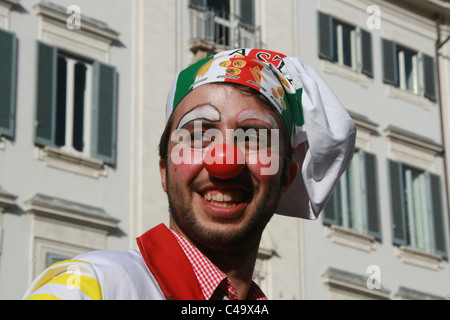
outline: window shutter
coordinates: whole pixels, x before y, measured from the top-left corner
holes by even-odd
[[[446,223],[444,218],[442,204],[441,191],[440,176],[430,173],[429,176],[431,194],[432,216],[435,253],[443,256],[447,258],[446,241],[444,225]]]
[[[17,39],[14,34],[6,31],[0,30],[0,107],[0,135],[2,135],[10,138],[14,138],[15,122],[15,110],[16,88],[17,58]]]
[[[57,58],[57,49],[54,47],[44,43],[38,42],[37,75],[37,87],[35,129],[35,143],[39,145],[54,145],[55,137],[56,113],[56,108]]]
[[[361,54],[362,62],[361,60],[362,67],[361,72],[372,78],[373,78],[373,70],[372,49],[372,40],[371,33],[361,29],[361,50],[362,50]]]
[[[339,211],[341,207],[340,202],[341,197],[340,182],[339,182],[336,187],[334,191],[328,201],[327,204],[324,209],[323,216],[323,222],[324,224],[333,225],[338,225],[339,223]]]
[[[376,156],[373,154],[365,152],[364,155],[365,184],[366,192],[366,201],[367,215],[366,219],[367,223],[367,230],[368,234],[374,236],[377,240],[381,240],[381,226],[379,212],[378,184],[377,177],[377,165]]]
[[[254,26],[255,22],[255,11],[254,6],[255,8],[254,0],[246,0],[244,1],[240,1],[240,15],[241,21],[251,26]]]
[[[92,156],[98,158],[106,163],[114,166],[116,163],[116,142],[117,120],[117,73],[115,67],[101,63],[97,61],[93,65],[93,86],[92,121]]]
[[[318,32],[319,42],[318,40],[319,46],[319,57],[328,60],[333,61],[333,41],[332,36],[333,38],[332,25],[332,16],[328,15],[318,11]]]
[[[382,38],[383,73],[383,82],[393,85],[397,85],[398,81],[398,70],[397,61],[396,44],[393,42]]]
[[[407,245],[407,234],[406,230],[404,190],[403,184],[402,173],[402,167],[401,163],[392,160],[388,160],[389,162],[390,185],[391,205],[392,228],[393,232],[393,243],[399,245]]]
[[[423,72],[424,92],[424,96],[429,99],[435,102],[436,100],[436,94],[435,71],[435,62],[433,58],[427,55],[423,54]]]

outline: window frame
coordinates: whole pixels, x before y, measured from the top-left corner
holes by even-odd
[[[395,88],[399,93],[394,95],[406,98],[402,92],[417,99],[434,102],[437,101],[437,93],[436,65],[434,57],[426,54],[422,50],[404,45],[400,41],[387,38],[381,38],[381,46],[383,70],[383,82]],[[413,88],[407,88],[404,70],[404,63],[399,63],[399,52],[403,52],[400,56],[404,56],[404,52],[415,53],[412,61],[414,72]],[[424,104],[422,101],[415,101],[415,103]]]
[[[357,57],[357,27],[348,23],[347,23],[335,18],[332,18],[333,34],[333,62],[356,71],[358,66]],[[345,40],[345,33],[347,30],[349,34],[346,42]],[[348,64],[347,62],[346,55],[351,55]]]
[[[445,216],[442,205],[442,188],[440,184],[441,177],[424,169],[415,167],[410,164],[405,164],[399,161],[388,159],[388,173],[390,181],[389,188],[391,206],[392,241],[394,245],[408,247],[412,249],[426,254],[437,255],[447,258],[447,240],[444,227]],[[424,178],[421,186],[426,188],[422,193],[422,197],[426,196],[426,213],[422,213],[421,219],[425,221],[428,237],[424,240],[428,244],[423,248],[418,247],[415,242],[416,238],[411,242],[411,234],[417,232],[416,227],[411,231],[411,225],[414,220],[412,217],[411,206],[412,197],[407,188],[409,183],[405,177],[405,167],[407,171],[411,168],[417,172],[421,172]]]
[[[396,45],[396,52],[398,80],[395,86],[400,89],[408,91],[416,95],[420,95],[419,88],[419,74],[418,65],[419,63],[418,52],[414,50],[401,45]],[[412,84],[409,83],[407,75],[407,64],[411,64],[411,78]],[[406,57],[410,57],[408,61]]]
[[[116,166],[117,122],[117,98],[118,74],[115,67],[71,53],[66,50],[62,50],[63,54],[74,56],[85,61],[92,61],[92,95],[86,99],[91,99],[92,105],[90,119],[90,134],[91,138],[84,154],[65,150],[56,146],[57,100],[57,60],[60,49],[46,43],[37,41],[37,80],[35,122],[35,145],[41,148],[52,148],[51,152],[47,152],[43,156],[59,153],[59,160],[65,160],[71,162],[65,168],[69,170],[73,169],[73,164],[87,165],[88,169],[74,170],[80,173],[95,176],[100,175],[97,161],[86,161],[89,159],[102,161],[100,167],[106,164],[112,167]]]
[[[339,182],[324,210],[323,221],[324,225],[335,225],[359,234],[370,236],[379,241],[381,241],[382,236],[381,229],[379,203],[379,196],[377,176],[377,163],[375,155],[364,150],[356,149],[354,154],[358,157],[353,157],[352,162],[349,167],[341,177]],[[358,202],[360,206],[355,211],[358,223],[357,227],[351,226],[350,221],[351,217],[349,213],[350,202],[349,197],[347,183],[347,175],[352,168],[355,168],[356,164],[357,174],[356,178],[362,189]]]
[[[69,52],[65,50],[59,50],[58,48],[57,53],[58,64],[60,56],[66,59],[66,66],[67,70],[66,77],[65,125],[64,144],[60,146],[56,143],[61,150],[73,154],[86,157],[92,157],[91,150],[92,137],[91,130],[93,126],[92,123],[92,101],[93,87],[92,83],[93,79],[93,60]],[[75,81],[73,78],[75,75],[75,65],[82,62],[86,67],[86,78],[83,108],[83,132],[82,139],[84,144],[82,151],[76,149],[73,144],[74,133],[73,132],[74,128],[75,98]],[[57,104],[57,115],[60,110]],[[55,137],[55,141],[57,141],[59,137]]]
[[[372,35],[362,27],[335,17],[332,15],[319,11],[318,12],[317,24],[318,36],[318,57],[323,60],[339,66],[345,69],[349,70],[355,74],[360,74],[370,78],[374,77],[373,65],[372,42]],[[350,37],[352,61],[352,66],[347,66],[339,55],[335,60],[335,45],[341,43],[340,39],[335,39],[334,25],[336,24],[350,28],[354,31]],[[365,83],[366,82],[358,78],[357,81]],[[338,49],[338,51],[342,51],[342,49]],[[342,72],[337,73],[342,74]],[[351,78],[351,76],[346,76]]]

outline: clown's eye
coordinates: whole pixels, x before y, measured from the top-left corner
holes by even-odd
[[[212,142],[215,140],[215,136],[210,133],[207,131],[204,131],[200,132],[195,132],[191,133],[191,147],[195,149],[202,149],[206,147]]]

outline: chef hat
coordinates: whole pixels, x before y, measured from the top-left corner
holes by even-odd
[[[287,191],[281,198],[276,213],[283,215],[315,220],[326,204],[341,176],[347,167],[353,155],[356,135],[356,127],[350,116],[335,95],[314,68],[302,59],[267,50],[244,48],[221,52],[203,59],[176,74],[167,100],[166,111],[167,119],[182,99],[195,88],[208,83],[229,82],[248,86],[258,91],[268,98],[280,113],[290,134],[293,152],[293,160],[297,162],[301,170]]]

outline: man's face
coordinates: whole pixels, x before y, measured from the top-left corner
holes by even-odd
[[[270,133],[283,125],[268,106],[248,93],[243,92],[232,86],[217,84],[207,84],[196,88],[183,99],[174,111],[171,133],[183,132],[185,137],[169,140],[167,161],[161,158],[160,167],[163,188],[168,195],[172,227],[192,241],[203,246],[216,249],[232,248],[258,244],[263,230],[275,211],[281,194],[289,185],[297,173],[297,167],[291,163],[283,170],[282,156],[284,151],[278,140],[275,145],[270,145]],[[224,141],[230,142],[230,133],[240,129],[249,132],[268,132],[266,140],[261,139],[251,142],[237,144],[246,155],[245,167],[237,176],[227,179],[219,179],[210,174],[199,159],[208,148],[218,143],[219,135]],[[271,174],[262,174],[262,169],[268,165],[257,161],[249,161],[251,154],[255,152],[258,141],[273,160],[275,155],[281,166]],[[199,127],[200,123],[202,132],[197,132]],[[180,142],[185,145],[180,150]],[[186,141],[186,132],[190,139]]]

